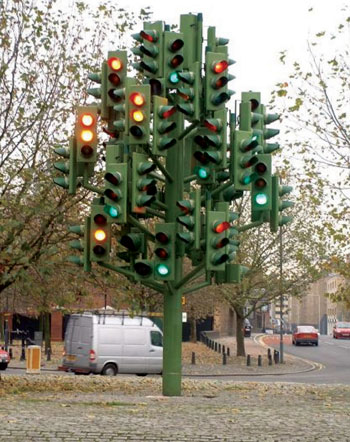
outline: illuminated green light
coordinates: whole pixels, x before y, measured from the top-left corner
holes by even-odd
[[[180,78],[178,72],[175,71],[170,74],[168,79],[170,83],[175,84],[177,84],[180,80]]]
[[[159,275],[164,277],[165,276],[169,275],[170,271],[168,267],[164,264],[158,264],[156,267],[156,271]]]
[[[204,180],[209,178],[210,174],[210,170],[208,168],[204,167],[197,166],[194,168],[194,172],[198,177],[199,178]]]
[[[266,205],[268,201],[267,195],[263,193],[258,193],[257,195],[256,193],[255,200],[256,204],[261,205],[259,206]]]
[[[110,217],[114,218],[118,218],[120,215],[120,210],[119,212],[118,208],[108,205],[107,204],[104,208],[105,213],[107,213]]]

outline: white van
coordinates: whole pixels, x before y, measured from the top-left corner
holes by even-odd
[[[118,373],[132,373],[140,375],[145,375],[151,373],[161,373],[163,352],[162,343],[162,332],[150,319],[142,316],[131,317],[123,314],[99,313],[100,314],[85,313],[71,315],[66,329],[62,370],[85,374],[93,373],[114,376]]]

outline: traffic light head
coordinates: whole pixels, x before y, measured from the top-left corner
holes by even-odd
[[[293,217],[289,216],[285,216],[280,213],[287,208],[293,207],[294,203],[291,201],[282,201],[281,197],[291,192],[294,189],[290,186],[280,186],[280,180],[279,176],[272,176],[272,204],[270,216],[270,231],[274,233],[278,232],[278,227],[286,224],[291,221],[292,221]]]
[[[164,34],[164,23],[160,21],[152,23],[144,23],[144,29],[139,33],[132,35],[137,42],[142,43],[131,51],[136,55],[141,57],[141,61],[133,65],[137,69],[143,73],[146,77],[155,78],[163,78],[163,62],[164,52],[163,48]]]
[[[120,224],[126,223],[127,219],[127,163],[112,163],[106,165],[105,182],[105,188],[104,192],[105,198],[104,212],[109,216],[109,221]]]
[[[232,91],[228,90],[228,82],[234,77],[228,74],[228,66],[232,63],[224,53],[207,52],[205,62],[205,107],[206,111],[211,111],[220,109],[224,107],[226,102],[228,101],[233,93]]]
[[[168,105],[168,100],[162,97],[154,96],[153,100],[154,104],[153,115],[153,136],[152,153],[155,155],[166,156],[167,150],[177,143],[176,135],[177,135],[179,128],[178,119],[176,115],[177,111],[176,106]]]
[[[112,107],[120,101],[120,94],[115,93],[120,89],[125,87],[125,83],[127,72],[127,55],[126,51],[112,51],[108,52],[108,56],[106,66],[106,73],[105,84],[102,85],[105,86],[106,102],[107,107]]]
[[[260,219],[261,215],[261,212],[270,212],[272,205],[272,196],[271,173],[271,155],[265,154],[259,154],[256,156],[257,160],[253,168],[253,177],[251,195],[251,199],[252,221],[256,221]]]
[[[78,163],[95,163],[97,159],[97,145],[98,141],[97,136],[97,108],[94,106],[81,106],[77,108],[77,113],[75,129],[75,135],[77,150],[77,154],[76,158]]]
[[[133,153],[132,158],[132,182],[131,205],[132,212],[139,213],[145,213],[147,208],[156,198],[157,191],[156,180],[148,176],[156,167],[155,163],[148,161],[147,155],[137,153]]]
[[[164,31],[164,69],[165,87],[172,89],[177,88],[181,85],[181,80],[178,73],[182,70],[182,66],[184,59],[183,53],[184,39],[183,34],[169,31]]]
[[[162,223],[156,225],[155,234],[155,260],[154,271],[155,279],[169,281],[173,281],[175,278],[175,242],[176,228],[175,223]]]
[[[206,269],[208,270],[221,271],[225,269],[225,264],[229,259],[229,254],[225,247],[229,244],[228,231],[230,227],[230,223],[226,219],[226,212],[216,211],[207,211],[206,238]]]
[[[129,143],[132,144],[148,144],[150,135],[150,84],[146,85],[133,85],[127,87],[126,92],[128,103],[128,110],[129,114],[127,119],[128,123]]]
[[[91,208],[91,219],[90,242],[90,258],[92,262],[107,261],[109,260],[109,255],[110,251],[111,241],[110,224],[108,223],[108,219],[104,211],[103,205],[99,204],[93,204]]]

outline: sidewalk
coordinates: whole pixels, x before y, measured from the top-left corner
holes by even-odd
[[[314,366],[311,362],[291,356],[284,353],[284,364],[275,364],[272,360],[272,366],[268,362],[267,351],[270,346],[272,355],[273,355],[273,346],[278,349],[279,341],[279,336],[259,335],[252,335],[252,338],[244,338],[246,355],[250,355],[250,366],[247,366],[247,357],[236,357],[236,337],[226,337],[216,338],[215,341],[230,349],[230,355],[226,359],[226,365],[223,365],[223,355],[209,348],[203,343],[193,343],[187,342],[183,343],[183,376],[189,376],[199,375],[198,376],[243,375],[258,376],[265,374],[282,374],[300,372],[312,370]],[[47,361],[43,351],[41,369],[44,371],[56,371],[61,364],[62,344],[54,344],[52,354],[51,361]],[[26,368],[26,361],[20,361],[20,348],[13,347],[15,359],[11,360],[8,368]],[[285,346],[286,350],[290,344],[290,337],[285,335]],[[262,365],[258,367],[258,357],[260,354]],[[195,364],[192,364],[192,353],[195,353]]]
[[[301,372],[313,370],[315,366],[314,362],[309,361],[289,355],[284,352],[284,364],[275,364],[272,360],[272,365],[269,365],[267,353],[269,347],[273,356],[274,347],[279,350],[279,336],[261,335],[258,334],[244,339],[245,347],[246,357],[236,357],[236,337],[224,337],[214,339],[226,348],[230,348],[230,357],[228,357],[226,365],[222,365],[223,357],[209,348],[208,351],[217,355],[216,359],[205,362],[201,361],[196,366],[186,362],[188,358],[184,358],[183,371],[184,375],[212,376],[225,375],[227,376],[232,375],[242,376],[240,375],[259,376],[266,374],[283,374]],[[290,336],[285,336],[283,340],[286,351],[291,342]],[[250,366],[247,366],[247,355],[250,355]],[[262,365],[258,367],[258,358],[260,354]]]

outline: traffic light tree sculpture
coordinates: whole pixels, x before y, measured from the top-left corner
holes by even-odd
[[[239,245],[238,230],[233,224],[239,215],[229,211],[232,200],[242,197],[244,190],[252,193],[252,223],[239,229],[246,230],[268,221],[274,233],[278,226],[290,220],[278,212],[291,205],[278,199],[290,189],[280,187],[278,177],[272,176],[271,154],[277,147],[264,141],[277,133],[266,126],[276,119],[275,115],[268,115],[257,92],[242,93],[239,116],[229,112],[228,105],[233,94],[228,88],[228,82],[234,78],[228,71],[233,62],[228,56],[227,39],[217,38],[213,27],[208,28],[207,44],[202,61],[202,15],[181,15],[179,32],[172,32],[164,22],[144,23],[144,29],[133,36],[137,43],[132,52],[140,59],[134,64],[143,82],[127,77],[127,57],[125,51],[112,51],[102,64],[101,75],[89,75],[91,80],[100,84],[99,88],[89,89],[88,93],[101,101],[90,106],[78,107],[75,134],[68,149],[60,147],[55,152],[69,161],[55,164],[55,168],[69,177],[55,177],[55,183],[75,194],[78,184],[96,193],[84,228],[76,225],[74,230],[82,239],[73,242],[72,247],[85,253],[83,257],[69,258],[89,271],[92,263],[115,271],[164,295],[163,393],[168,396],[181,395],[182,296],[215,283],[238,283],[248,269],[234,262]],[[98,155],[97,123],[99,119],[106,126],[102,129],[111,138],[105,144],[104,188],[98,188],[89,183]],[[183,275],[183,261],[186,256],[194,267],[188,274]],[[112,237],[117,231],[118,242],[117,253],[111,246]],[[205,276],[199,284],[195,279]],[[154,223],[145,223],[151,217]]]

